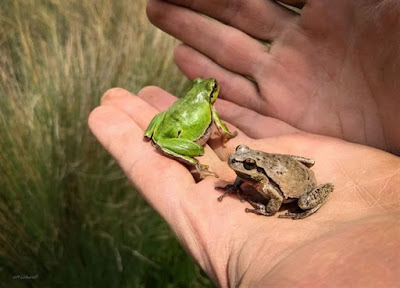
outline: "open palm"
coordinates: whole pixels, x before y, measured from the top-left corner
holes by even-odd
[[[399,111],[400,107],[398,77],[400,70],[400,21],[400,2],[375,0],[316,0],[281,0],[282,3],[304,5],[301,16],[274,1],[266,0],[206,0],[202,1],[182,0],[149,0],[147,12],[150,20],[157,26],[185,43],[176,49],[175,60],[178,66],[189,78],[199,77],[216,77],[222,85],[221,96],[232,103],[264,115],[275,117],[304,131],[341,138],[352,142],[361,143],[400,154],[400,135],[396,132],[400,117]],[[238,117],[229,113],[221,116],[240,128],[244,121],[235,121]],[[262,44],[259,40],[271,42],[271,46]]]
[[[118,161],[129,178],[148,201],[169,224],[182,244],[214,281],[222,287],[242,285],[246,287],[267,286],[273,287],[300,286],[314,287],[318,284],[328,286],[355,285],[361,287],[378,284],[388,287],[391,281],[398,281],[400,262],[400,230],[395,227],[400,227],[400,196],[396,191],[400,184],[400,160],[395,156],[375,149],[333,138],[300,132],[286,124],[270,118],[259,119],[273,131],[274,137],[262,138],[264,132],[257,136],[256,131],[264,131],[256,122],[251,129],[239,131],[239,135],[228,142],[226,147],[222,147],[217,139],[212,139],[200,161],[211,166],[220,176],[220,180],[210,176],[197,184],[183,165],[157,152],[143,137],[143,132],[152,118],[159,110],[167,107],[175,98],[154,86],[142,91],[139,98],[122,89],[114,89],[107,92],[103,98],[102,105],[94,110],[89,119],[89,124],[96,137]],[[222,202],[216,201],[220,193],[213,188],[233,180],[235,175],[225,162],[228,156],[238,144],[245,144],[252,148],[269,152],[286,153],[314,158],[317,162],[313,169],[319,183],[334,182],[335,189],[324,206],[315,214],[303,220],[291,220],[247,214],[243,211],[249,204],[240,202],[236,197],[228,197]],[[245,134],[253,134],[251,138]]]

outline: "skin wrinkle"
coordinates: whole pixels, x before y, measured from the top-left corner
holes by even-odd
[[[220,95],[221,99],[223,99],[230,98],[225,96],[226,95],[234,94],[235,92],[235,87],[231,85],[225,85],[225,82],[223,81],[218,81],[220,82],[221,90]],[[264,101],[264,100],[260,92],[260,90],[256,82],[251,82],[251,84],[253,87],[256,93],[254,93],[258,99]],[[208,72],[203,75],[212,75],[212,73],[208,73]],[[254,94],[249,91],[251,93],[246,93],[249,94]],[[243,76],[236,76],[239,77],[245,77]],[[241,106],[239,107],[243,107],[245,106]]]
[[[345,75],[346,63],[348,63],[352,53],[350,51],[350,46],[352,47],[353,45],[348,45],[346,50],[345,48],[344,53],[342,57],[341,66],[340,64],[341,69],[337,74],[337,82],[340,83],[344,83],[347,78]],[[341,137],[344,137],[345,133],[345,129],[344,124],[342,120],[340,109],[337,109],[337,116],[339,120],[339,124],[340,132]],[[347,41],[347,43],[354,42],[354,37],[351,36],[354,36],[354,25],[349,25],[350,28],[351,26],[351,30],[346,33],[347,37],[344,40],[345,44]],[[336,77],[331,77],[334,78]]]
[[[270,268],[265,274],[264,277],[259,278],[257,285],[261,285],[257,287],[264,287],[262,282],[263,282],[264,278],[269,278],[269,275],[273,274],[278,268],[279,270],[279,266],[283,263],[289,258],[296,253],[301,249],[310,245],[310,241],[312,243],[319,238],[321,238],[321,236],[318,236],[317,238],[311,239],[307,242],[306,241],[303,245],[299,246],[295,249],[291,249],[291,251],[286,253],[281,259],[272,266]],[[285,250],[287,251],[290,249],[289,248]]]
[[[400,173],[400,168],[397,170],[396,170],[394,174],[388,178],[388,179],[384,185],[379,191],[376,197],[375,203],[376,202],[377,204],[384,195],[385,197],[385,193],[384,193],[387,188],[392,180],[394,180]],[[400,198],[399,196],[398,203],[399,204],[400,202]],[[382,206],[386,203],[382,203],[381,206]],[[374,206],[373,204],[372,206]]]
[[[192,240],[190,244],[186,239],[179,239],[184,243],[188,243],[185,246],[189,248],[189,251],[192,255],[192,251],[201,251],[208,246],[203,241],[202,246],[196,239],[203,240],[202,233],[200,233],[193,227],[192,222],[195,224],[196,220],[192,220],[187,217],[192,214],[192,210],[188,209],[187,204],[184,198],[180,198],[179,204],[179,208],[183,211],[188,211],[185,213],[180,213],[183,217],[183,219],[186,224],[181,224],[177,227],[187,227],[183,230],[187,230],[192,232],[188,234],[192,237],[184,237],[187,239],[189,238]],[[212,266],[212,261],[208,258],[200,257],[203,255],[199,254],[198,257],[193,257],[193,259],[202,259],[202,262],[199,261],[199,265],[210,273],[210,278],[214,279],[214,283],[223,283],[216,280],[220,278],[214,272],[218,271]],[[195,249],[191,248],[192,245],[194,245],[198,248]],[[204,256],[210,255],[212,254],[205,253]],[[180,235],[179,233],[175,233],[176,235]],[[199,237],[194,236],[199,234]],[[197,217],[195,214],[193,217]],[[181,219],[178,216],[177,219]]]
[[[227,8],[223,11],[225,12],[224,15],[226,14],[226,17],[222,17],[225,21],[226,23],[226,19],[235,19],[239,13],[242,7],[243,5],[244,7],[242,0],[227,0],[224,5]]]
[[[221,42],[220,36],[216,34],[212,41],[216,46],[220,47],[213,57],[216,63],[222,67],[225,67],[224,63],[230,62],[228,58],[230,54],[242,54],[242,51],[237,50],[233,53],[232,47],[229,43],[238,43],[237,38],[250,37],[247,34],[241,33],[235,30],[229,29],[224,36],[224,41]],[[248,55],[246,65],[240,65],[236,64],[229,69],[238,73],[244,68],[240,68],[245,66],[244,70],[248,71],[244,73],[247,73],[253,76],[251,72],[256,71],[259,66],[259,60],[254,58],[254,55],[262,54],[260,52],[261,43],[260,46],[254,48],[258,51],[251,55]],[[243,56],[239,56],[238,59],[243,59]],[[220,25],[226,25],[221,23]]]
[[[231,251],[228,263],[226,264],[230,267],[226,270],[228,274],[227,275],[228,279],[232,279],[231,283],[229,283],[231,287],[239,287],[242,279],[246,274],[249,267],[248,265],[243,269],[243,265],[239,265],[240,261],[238,260],[242,254],[243,247],[249,236],[248,234],[241,236],[238,234],[230,238],[229,245],[230,251]],[[238,224],[236,231],[242,229]],[[241,238],[238,241],[238,235]],[[239,249],[236,248],[239,247]]]
[[[270,21],[269,25],[264,25],[263,29],[265,30],[266,26],[267,28],[266,32],[263,32],[267,35],[275,35],[275,38],[277,33],[274,33],[274,31],[284,31],[284,26],[280,28],[282,29],[277,28],[277,22],[275,21]],[[273,37],[267,38],[269,37],[265,37],[262,39],[258,39],[264,41],[265,41],[271,44],[273,43]],[[270,49],[270,45],[268,45],[268,52]]]
[[[324,233],[317,237],[307,242],[303,245],[296,249],[291,251],[286,257],[282,259],[269,271],[265,275],[265,276],[260,279],[260,284],[263,279],[273,278],[272,274],[276,271],[279,271],[281,265],[285,266],[285,261],[289,259],[289,261],[291,256],[296,256],[297,253],[302,252],[301,250],[306,249],[313,246],[314,244],[318,244],[322,242],[316,240],[329,240],[332,234],[337,234],[338,230],[336,230],[326,233]],[[354,243],[351,241],[347,241],[342,246],[337,247],[336,254],[341,256],[336,258],[340,259],[336,262],[347,264],[347,263],[343,261],[342,253],[337,253],[337,251],[345,251]],[[338,225],[339,232],[345,234],[349,233],[347,226],[348,227],[352,223],[343,223],[345,227],[341,227]],[[289,275],[286,280],[290,286],[290,281],[292,284],[301,285],[300,279],[296,279],[296,283],[293,283]],[[324,273],[325,277],[329,275],[330,271],[328,270]],[[365,230],[369,228],[369,226],[364,228],[362,226],[361,229]],[[320,257],[320,255],[315,254],[312,256]],[[365,233],[360,232],[359,235],[364,235]],[[369,246],[375,246],[375,243],[373,243]],[[361,219],[356,221],[362,221],[366,219]],[[280,278],[285,277],[279,274]],[[349,251],[355,253],[355,251],[351,250]],[[377,219],[372,221],[378,221]],[[325,282],[322,281],[321,284]],[[261,285],[260,287],[265,287]]]
[[[243,277],[246,275],[248,269],[248,265],[244,270],[237,264],[240,263],[236,260],[240,258],[241,251],[243,250],[243,245],[240,245],[244,242],[242,242],[236,246],[240,248],[238,252],[237,252],[232,248],[236,245],[232,245],[237,240],[232,238],[231,237],[230,246],[232,253],[230,253],[229,258],[227,264],[227,279],[232,279],[231,283],[229,283],[230,288],[231,287],[239,287]],[[233,266],[234,271],[231,271],[231,266]],[[232,277],[228,277],[232,274],[229,272],[233,273]],[[240,275],[238,279],[237,275]]]
[[[240,266],[238,265],[239,261],[234,261],[236,269],[234,276],[235,276],[234,283],[238,283],[233,287],[240,287],[241,284],[243,280],[247,273],[247,272],[251,265],[250,266],[251,261],[243,270],[242,266]],[[238,252],[236,256],[235,254],[235,260],[236,260],[240,259],[240,255],[242,255],[242,252],[244,245],[239,246],[241,247]],[[240,276],[237,282],[236,278],[236,275],[240,275]],[[230,279],[229,277],[228,279]],[[233,253],[232,254],[233,256]]]
[[[229,279],[233,279],[230,277],[229,278],[230,273],[229,272],[231,266],[231,262],[233,257],[233,253],[229,253],[228,260],[227,258],[227,263],[225,273],[228,285],[230,287],[232,286],[229,280]],[[233,274],[236,275],[238,274]]]
[[[344,72],[346,68],[345,62],[346,64],[352,56],[351,50],[353,49],[349,49],[354,45],[350,45],[345,51],[343,58],[341,67],[342,67],[341,71],[335,75],[329,72],[326,67],[322,65],[320,68],[323,70],[325,70],[329,78],[329,79],[333,80],[337,77],[339,82],[344,83],[347,78]],[[339,119],[339,124],[340,136],[341,134],[343,136],[347,134],[345,133],[346,129],[343,123],[342,117],[340,112],[338,112],[336,117]],[[345,33],[348,35],[344,41],[350,42],[354,42],[352,35],[356,34],[354,33],[352,29],[349,33]],[[364,123],[364,136],[365,134],[364,139],[366,139],[366,128]],[[336,54],[334,50],[331,54]],[[353,16],[352,19],[354,18]]]
[[[381,204],[377,202],[375,196],[374,198],[373,192],[370,192],[370,189],[368,189],[358,185],[355,185],[354,189],[355,188],[358,195],[361,196],[361,197],[365,203],[369,204],[369,209],[374,208],[384,208]]]
[[[288,59],[281,59],[279,56],[282,50],[282,48],[286,48],[286,44],[279,42],[271,44],[270,50],[269,57],[263,57],[265,61],[263,65],[259,65],[263,68],[264,67],[268,70],[266,71],[262,70],[263,73],[270,73],[270,66],[275,70],[281,69],[281,74],[285,75],[289,75],[288,69],[288,65],[282,62]],[[299,37],[306,39],[306,33],[305,33],[295,25],[291,25],[290,28],[285,30],[285,34],[293,34]],[[292,120],[293,123],[299,123],[304,121],[300,119],[302,119],[308,115],[305,104],[303,105],[304,109],[301,111],[296,112],[297,118]],[[272,114],[279,115],[279,108],[273,108]],[[293,95],[297,95],[299,88],[296,86],[296,90],[292,92]],[[265,98],[266,105],[272,106],[267,103],[268,101],[268,97]],[[308,99],[312,98],[314,95],[307,95]],[[297,51],[292,49],[291,53],[295,54]],[[279,39],[286,39],[284,36]],[[291,69],[293,69],[292,65],[289,65]],[[264,77],[261,73],[260,78]],[[267,95],[267,91],[263,92]],[[292,36],[288,38],[295,38]],[[314,90],[315,93],[318,90]]]
[[[244,280],[245,283],[247,280],[248,279],[245,279],[250,277],[251,280],[252,275],[249,275],[246,273],[248,270],[258,272],[258,270],[257,269],[253,269],[252,266],[254,265],[258,266],[256,262],[250,260],[247,265],[246,268],[240,278],[240,280],[241,284]],[[237,262],[240,263],[240,262],[241,257],[239,256],[243,254],[241,253],[239,253],[237,257]],[[243,244],[241,251],[244,250],[246,250],[244,245]],[[246,255],[242,257],[245,259],[248,257]],[[254,257],[250,259],[255,259],[256,257],[257,256],[252,256]],[[259,245],[261,245],[260,243]]]
[[[297,248],[293,248],[293,246],[296,246],[298,241],[302,241],[302,239],[298,239],[295,241],[287,248],[280,250],[282,248],[278,247],[279,254],[276,249],[272,250],[264,244],[270,242],[267,238],[264,237],[258,241],[258,246],[261,247],[253,252],[257,253],[252,257],[253,261],[249,260],[249,265],[247,266],[246,271],[250,269],[256,273],[259,272],[260,264],[260,260],[262,264],[264,262],[256,257],[260,254],[265,254],[259,252],[263,250],[263,248],[267,249],[271,252],[275,252],[276,256],[275,259],[279,259],[272,265],[267,265],[264,270],[267,275],[273,271],[277,265],[286,259],[286,258],[297,250]],[[241,277],[241,282],[249,280],[245,278],[249,278],[251,283],[253,275],[246,275],[246,272]],[[308,241],[313,241],[315,238],[309,238],[309,233],[307,233],[307,239],[311,239]],[[240,263],[240,255],[237,256],[237,262]],[[247,258],[247,255],[242,257]],[[251,268],[255,265],[256,268]],[[310,232],[315,230],[313,228]],[[243,251],[245,248],[243,245]],[[303,245],[299,247],[303,247]],[[262,227],[258,228],[261,229]],[[267,264],[269,263],[264,263]]]
[[[364,201],[366,203],[371,203],[371,201],[368,201],[364,194],[362,193],[363,189],[357,183],[347,172],[347,171],[343,169],[342,165],[335,159],[334,159],[336,166],[341,172],[344,176],[345,175],[348,180],[349,183],[350,181],[350,185],[346,185],[346,187],[342,187],[342,189],[355,189]],[[367,191],[367,195],[371,196],[371,199],[374,199],[373,198],[366,188],[365,191]],[[369,211],[371,207],[367,207],[364,209],[359,209],[360,211],[363,210],[368,209]],[[341,211],[341,207],[337,207],[337,211]]]
[[[378,111],[382,110],[380,108],[379,102],[378,102],[372,87],[372,84],[368,78],[366,73],[363,61],[360,61],[361,73],[369,89],[370,93],[370,97],[374,103],[376,107],[378,107]],[[383,135],[383,140],[384,142],[383,149],[388,150],[388,148],[390,152],[390,145],[388,145],[388,142],[385,136],[386,135],[385,130],[385,126],[383,120],[382,123],[381,128]],[[366,122],[364,122],[364,131],[366,128]],[[378,118],[383,119],[383,118],[380,114]]]
[[[343,175],[344,174],[351,183],[356,186],[357,185],[353,179],[347,172],[343,167],[338,160],[334,158],[333,160],[336,165],[336,166],[340,171]],[[346,182],[345,180],[344,182]]]
[[[265,74],[267,74],[272,67],[275,71],[279,67],[284,71],[286,70],[286,66],[282,64],[278,57],[275,56],[272,50],[276,46],[272,45],[271,46],[269,52],[265,52],[268,54],[268,57],[261,57],[261,62],[259,63],[263,63],[258,70],[258,72],[254,73],[253,72],[253,76],[256,80],[265,78]],[[266,107],[269,107],[269,111],[270,110],[272,106],[273,112],[270,114],[278,114],[279,110],[275,107],[273,107],[273,102],[269,101],[270,97],[268,97],[268,88],[263,88],[263,86],[257,85],[259,88],[260,92],[260,96],[262,97],[261,93],[262,94],[266,95],[264,102]],[[256,112],[262,115],[262,111],[258,109]]]

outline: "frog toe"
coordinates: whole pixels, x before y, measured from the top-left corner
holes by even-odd
[[[263,204],[248,200],[248,201],[254,208],[255,209],[246,208],[245,211],[247,213],[253,213],[259,215],[268,216],[272,216],[276,213],[272,212],[268,212],[267,210],[267,206]]]
[[[322,203],[318,205],[311,209],[305,210],[306,211],[296,213],[292,212],[288,212],[282,215],[279,215],[278,218],[283,218],[290,219],[294,220],[307,218],[309,216],[315,213],[324,203]]]
[[[207,176],[213,176],[217,178],[219,178],[218,174],[215,172],[210,170],[208,165],[205,165],[203,164],[198,163],[195,165],[197,170],[200,175],[200,178],[203,179]]]

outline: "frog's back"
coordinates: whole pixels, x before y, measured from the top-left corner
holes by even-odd
[[[271,180],[277,184],[286,198],[298,198],[307,191],[311,190],[312,188],[316,186],[316,182],[315,177],[313,171],[308,168],[303,164],[288,155],[278,154],[268,154],[269,156],[267,161],[265,161],[265,170],[267,175]]]
[[[203,135],[203,134],[212,123],[211,107],[207,100],[201,97],[203,95],[188,95],[179,99],[167,110],[163,121],[158,129],[160,131],[157,136],[161,138],[181,138],[195,140]]]

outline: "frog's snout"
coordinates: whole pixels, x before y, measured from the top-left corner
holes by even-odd
[[[236,160],[234,155],[230,155],[232,156],[229,156],[228,161],[228,165],[231,167],[235,165],[238,161]]]

